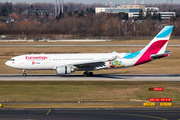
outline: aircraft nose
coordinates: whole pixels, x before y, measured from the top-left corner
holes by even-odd
[[[9,62],[8,61],[4,64],[8,66],[9,66]]]

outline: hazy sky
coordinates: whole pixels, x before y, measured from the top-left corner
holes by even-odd
[[[66,2],[64,3],[69,2],[84,3],[93,4],[91,3],[96,3],[109,4],[109,0],[63,0]],[[55,4],[55,0],[11,0],[12,3],[21,2],[33,3],[36,2],[54,2]],[[116,4],[122,4],[124,2],[128,2],[126,3],[130,4],[134,2],[134,0],[111,0],[113,1],[113,5]],[[155,3],[167,3],[167,0],[143,0],[145,4],[146,3],[150,3],[154,4]],[[180,0],[173,0],[173,3],[180,3]],[[5,2],[9,0],[7,0],[0,0],[0,2]],[[136,0],[140,3],[142,3],[142,0]],[[168,0],[170,4],[170,2],[172,0]]]

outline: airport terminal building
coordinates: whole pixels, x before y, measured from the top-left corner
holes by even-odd
[[[145,5],[120,5],[122,6],[112,7],[96,7],[95,10],[96,13],[117,13],[121,12],[128,13],[128,17],[131,18],[140,16],[139,15],[139,13],[142,9],[144,13],[144,16],[146,16],[146,12],[149,11],[151,11],[152,16],[155,11],[158,15],[160,12],[162,19],[169,19],[173,16],[176,16],[176,13],[174,12],[163,12],[159,11],[159,8],[157,7],[145,7]]]

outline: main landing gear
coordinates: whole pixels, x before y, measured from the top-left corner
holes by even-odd
[[[24,77],[27,76],[26,73],[25,69],[24,71],[23,69],[23,75]]]
[[[93,77],[93,72],[85,72],[82,74],[86,77],[89,77],[87,76],[92,77]]]

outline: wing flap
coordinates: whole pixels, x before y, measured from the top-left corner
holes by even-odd
[[[106,61],[99,60],[95,60],[93,61],[89,61],[83,62],[75,63],[71,64],[74,66],[81,67],[90,67],[99,66],[105,64]]]

